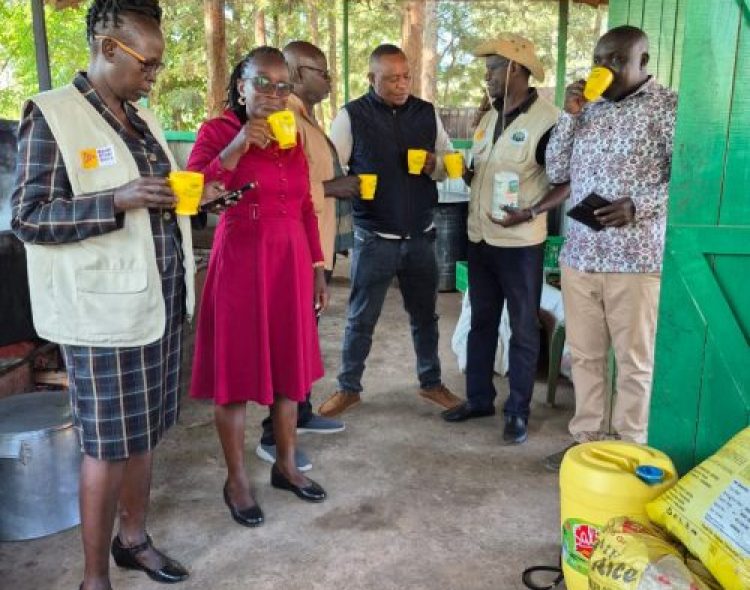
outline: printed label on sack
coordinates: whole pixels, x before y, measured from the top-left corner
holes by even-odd
[[[723,491],[707,511],[704,522],[711,528],[744,553],[745,557],[750,556],[750,487],[734,479],[731,484]]]
[[[567,519],[562,526],[562,556],[563,562],[574,570],[584,575],[588,575],[589,569],[589,561],[600,533],[600,528],[589,522],[578,519]]]

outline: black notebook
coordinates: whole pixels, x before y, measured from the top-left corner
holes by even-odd
[[[578,204],[567,212],[568,216],[577,221],[584,224],[595,231],[601,231],[604,227],[594,213],[594,211],[611,204],[612,202],[595,193],[591,193]]]

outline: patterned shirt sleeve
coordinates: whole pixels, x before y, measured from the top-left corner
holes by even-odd
[[[552,184],[562,184],[570,181],[570,165],[576,131],[581,115],[573,115],[563,112],[552,132],[546,150],[546,169],[549,180]]]
[[[632,196],[635,206],[635,223],[646,219],[659,218],[665,218],[667,214],[667,207],[669,195],[669,189],[668,178],[667,181],[659,183],[654,190],[644,194],[637,194]],[[658,125],[660,141],[664,144],[660,146],[665,162],[662,169],[671,170],[671,162],[673,146],[676,111],[677,94],[670,93],[658,109]]]
[[[124,221],[124,214],[115,214],[114,191],[110,190],[74,196],[60,151],[50,129],[39,108],[29,101],[25,106],[18,134],[18,151],[15,188],[11,197],[12,213],[11,225],[16,236],[24,242],[40,244],[57,244],[74,242],[105,234],[121,228]]]

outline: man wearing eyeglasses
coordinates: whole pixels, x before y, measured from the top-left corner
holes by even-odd
[[[351,266],[351,289],[337,391],[318,409],[323,416],[337,416],[360,401],[361,380],[372,342],[372,335],[392,279],[396,277],[409,315],[422,397],[448,410],[460,402],[442,383],[440,362],[438,356],[438,317],[435,313],[438,275],[435,251],[435,231],[431,211],[437,203],[436,179],[445,177],[441,155],[453,148],[432,104],[410,95],[411,79],[406,55],[395,45],[381,45],[371,53],[368,77],[371,87],[365,95],[345,105],[332,124],[331,137],[338,151],[341,162],[349,168],[349,174],[377,174],[377,182],[373,199],[353,199],[354,229],[354,245]],[[421,172],[410,175],[407,165],[408,149],[421,149],[429,152]]]
[[[326,57],[318,47],[306,41],[293,41],[284,47],[283,52],[289,68],[292,91],[286,106],[296,114],[297,126],[309,167],[310,188],[318,223],[321,245],[323,251],[326,280],[330,280],[335,263],[335,246],[338,224],[341,212],[338,204],[346,206],[350,216],[351,205],[348,201],[359,194],[359,181],[357,177],[344,175],[335,149],[316,119],[314,108],[329,95],[331,86]],[[307,399],[298,406],[298,432],[326,434],[344,431],[344,425],[341,421],[320,416],[313,413],[308,394]],[[273,464],[276,457],[276,450],[272,419],[268,417],[263,422],[263,434],[255,453],[263,460]],[[296,462],[300,470],[310,469],[312,464],[307,455],[297,448]]]
[[[473,51],[475,56],[485,58],[485,84],[492,107],[482,118],[475,132],[470,169],[464,177],[471,190],[468,224],[469,295],[471,306],[471,327],[468,338],[466,372],[466,402],[442,415],[447,422],[458,422],[495,415],[496,388],[493,382],[499,324],[505,303],[512,334],[509,345],[509,395],[503,406],[503,445],[522,444],[527,440],[529,418],[540,344],[538,317],[542,285],[544,244],[547,234],[546,212],[567,198],[569,191],[566,183],[552,188],[545,173],[545,149],[558,115],[556,107],[542,97],[530,83],[531,76],[541,82],[544,78],[543,66],[531,41],[513,33],[507,33],[483,43]],[[515,203],[505,199],[509,193],[515,196]]]

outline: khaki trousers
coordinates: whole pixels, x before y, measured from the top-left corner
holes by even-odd
[[[587,440],[587,435],[602,432],[607,398],[608,351],[612,345],[617,366],[616,397],[613,401],[612,427],[623,439],[641,443],[646,443],[654,354],[654,345],[660,287],[660,273],[587,273],[563,266],[561,272],[565,317],[566,336],[572,358],[572,374],[575,393],[575,414],[569,425],[570,432],[577,441]]]

